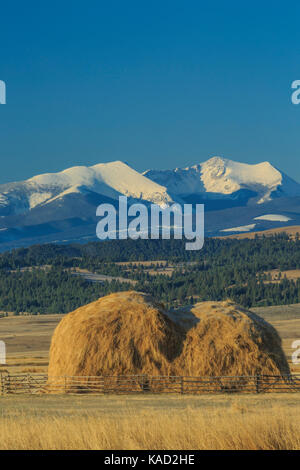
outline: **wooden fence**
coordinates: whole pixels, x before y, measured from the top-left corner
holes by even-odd
[[[123,376],[71,377],[67,376],[55,377],[49,377],[45,374],[16,374],[0,373],[0,395],[15,394],[33,394],[54,393],[58,394],[69,393],[125,394],[136,393],[168,393],[189,394],[212,393],[253,393],[276,392],[300,392],[300,375],[272,376],[261,375],[253,376],[229,376],[211,377],[145,376]]]

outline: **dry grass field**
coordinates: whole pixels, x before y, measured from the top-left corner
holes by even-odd
[[[248,449],[258,450],[263,449],[300,449],[300,393],[286,393],[284,394],[249,394],[203,395],[199,396],[159,395],[102,396],[96,395],[13,395],[0,397],[0,449],[102,449],[106,450],[123,449],[129,450],[136,449],[166,450],[179,449],[229,449],[233,450]],[[62,315],[43,315],[0,318],[0,338],[7,343],[8,363],[4,368],[12,372],[46,372],[48,364],[48,352],[52,333]],[[300,338],[300,305],[253,309],[276,327],[282,338],[285,352],[290,360],[292,340]],[[300,367],[293,366],[294,372],[300,372]]]
[[[262,317],[276,328],[282,340],[282,346],[288,360],[291,371],[295,373],[300,373],[300,365],[292,364],[291,360],[291,356],[294,351],[291,346],[295,340],[300,340],[300,304],[295,304],[293,305],[265,307],[253,308],[252,310]]]
[[[265,274],[270,276],[272,280],[268,281],[264,281],[265,283],[268,282],[276,283],[280,282],[280,280],[286,277],[289,280],[293,280],[295,281],[300,278],[300,269],[289,270],[285,270],[281,271],[278,269],[273,269],[275,270],[266,271]]]
[[[300,449],[300,432],[299,428],[300,410],[300,394],[284,394],[280,395],[220,395],[216,396],[208,395],[199,397],[189,396],[118,396],[13,396],[0,399],[0,449],[99,449],[110,450],[124,449],[129,450],[144,449],[161,450],[184,449],[229,449],[233,450],[248,449],[253,450],[268,449],[272,450],[291,449]]]
[[[16,372],[47,372],[50,341],[54,330],[63,315],[27,315],[23,316],[12,316],[0,318],[0,339],[6,343],[7,353],[7,366],[0,366],[0,371],[4,369],[9,370],[11,373]]]

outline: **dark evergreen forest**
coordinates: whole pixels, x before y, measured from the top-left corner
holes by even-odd
[[[137,280],[134,289],[150,293],[168,306],[182,305],[205,300],[218,300],[230,298],[247,307],[296,303],[300,302],[300,280],[288,280],[283,274],[279,281],[271,282],[269,271],[275,269],[282,271],[293,269],[300,269],[300,241],[298,235],[295,240],[284,234],[271,237],[257,237],[253,240],[219,239],[207,239],[201,251],[185,251],[185,241],[175,240],[133,240],[98,242],[81,245],[39,245],[0,254],[0,311],[43,313],[65,313],[111,292],[132,289],[131,284],[114,280],[112,282],[92,283],[79,276],[74,276],[73,270],[77,268],[86,269],[92,272]],[[134,263],[138,261],[157,261],[164,260],[173,268],[170,276],[164,275],[157,265],[150,266],[153,274],[149,274],[149,267]],[[115,263],[121,262],[130,262],[130,266]]]

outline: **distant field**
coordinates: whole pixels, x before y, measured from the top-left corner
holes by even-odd
[[[0,370],[6,369],[12,372],[25,372],[29,371],[36,372],[46,372],[48,365],[48,356],[51,337],[55,328],[63,315],[37,315],[15,316],[0,318],[0,339],[6,343],[7,351],[7,360],[8,364],[5,366],[0,366]]]
[[[255,238],[256,235],[261,236],[265,235],[266,236],[271,236],[277,234],[283,233],[287,233],[289,235],[293,238],[295,238],[296,234],[299,233],[300,235],[300,226],[285,226],[287,227],[282,227],[260,231],[258,232],[242,233],[218,237],[216,238],[224,238],[245,239],[251,239]]]
[[[176,269],[182,268],[184,270],[187,266],[191,266],[198,263],[191,261],[183,263],[178,261],[175,265],[165,260],[155,260],[153,261],[142,261],[122,262],[118,262],[114,264],[127,268],[126,271],[132,273],[132,266],[141,267],[144,269],[144,272],[152,276],[160,275],[171,276]]]
[[[286,355],[292,372],[296,373],[300,373],[300,365],[295,365],[291,363],[291,356],[294,351],[291,347],[292,343],[296,340],[300,340],[300,304],[296,304],[290,305],[264,307],[258,307],[250,309],[262,317],[276,328],[280,335],[282,340],[282,345]]]
[[[267,321],[271,322],[279,320],[284,320],[282,321],[291,320],[296,320],[300,319],[300,304],[284,305],[273,306],[263,307],[254,307],[250,309],[262,317]],[[299,332],[300,335],[300,329]]]
[[[144,272],[152,276],[160,275],[172,276],[173,273],[176,266],[174,266],[170,263],[165,260],[158,260],[153,261],[144,261],[122,262],[118,262],[115,264],[124,267],[128,273],[133,273],[132,266],[141,267],[143,268]]]
[[[265,273],[266,275],[270,275],[271,277],[271,281],[263,281],[266,282],[281,282],[279,281],[286,277],[289,280],[294,280],[294,281],[300,278],[300,269],[287,270],[283,270],[281,271],[278,269],[273,269],[275,270],[267,271]]]
[[[6,341],[7,349],[7,366],[0,366],[0,371],[4,369],[13,372],[46,372],[48,365],[48,356],[51,338],[54,330],[63,315],[30,315],[26,316],[13,316],[0,318],[0,340]],[[291,345],[294,340],[300,339],[300,304],[292,305],[252,308],[252,310],[264,318],[276,328],[282,339],[283,348],[287,356],[292,371],[300,373],[300,366],[291,364],[291,355],[293,351]]]
[[[72,272],[72,274],[81,276],[82,277],[86,280],[90,282],[106,282],[104,281],[110,282],[114,280],[115,281],[127,283],[134,285],[138,282],[138,281],[118,276],[112,276],[101,274],[93,273],[89,271],[86,269],[75,268],[74,272]]]

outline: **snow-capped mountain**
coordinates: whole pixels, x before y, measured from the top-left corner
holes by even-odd
[[[108,163],[101,163],[97,165],[89,167],[82,166],[74,167],[58,173],[38,175],[23,182],[0,185],[0,216],[22,214],[28,212],[34,208],[44,206],[51,203],[56,200],[62,200],[65,196],[73,194],[84,194],[91,192],[114,200],[118,199],[118,195],[125,195],[130,198],[142,200],[159,204],[165,204],[172,201],[165,188],[153,181],[152,181],[120,161]]]
[[[186,199],[186,196],[197,195],[207,199],[232,198],[244,198],[245,196],[254,203],[260,204],[272,200],[272,198],[280,196],[290,197],[295,196],[300,196],[300,185],[296,182],[267,162],[252,165],[248,164],[235,162],[221,157],[214,157],[204,162],[187,168],[177,168],[173,170],[148,170],[142,174],[148,178],[167,188],[168,193]]]
[[[300,185],[268,162],[264,162],[254,165],[235,162],[221,157],[214,157],[206,161],[187,168],[169,170],[149,170],[141,174],[122,162],[100,163],[90,167],[81,166],[70,168],[61,172],[35,176],[25,181],[0,185],[0,251],[15,247],[47,242],[94,241],[97,222],[96,211],[99,204],[109,202],[117,207],[119,195],[126,195],[130,202],[143,201],[147,203],[155,203],[165,207],[173,202],[186,203],[205,203],[205,232],[207,236],[223,235],[235,232],[261,230],[287,225],[300,225]]]

